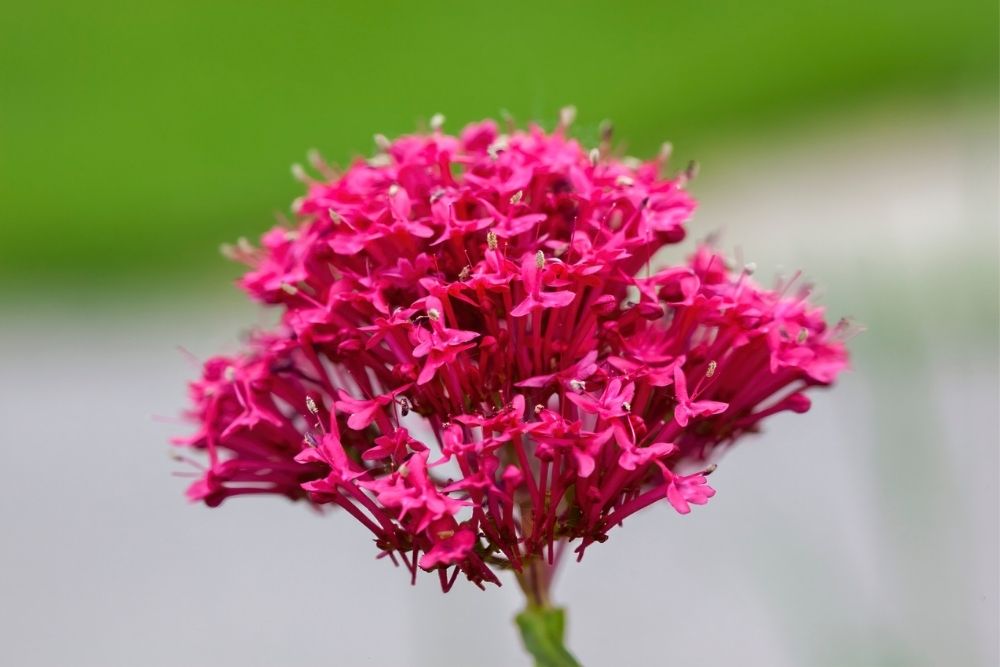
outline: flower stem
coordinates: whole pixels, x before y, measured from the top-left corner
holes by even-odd
[[[525,648],[533,656],[535,667],[580,667],[580,664],[566,648],[564,644],[565,626],[565,610],[551,605],[549,598],[549,587],[551,580],[548,564],[542,559],[537,557],[526,562],[523,572],[517,575],[518,582],[527,597],[528,603],[525,609],[515,617]]]

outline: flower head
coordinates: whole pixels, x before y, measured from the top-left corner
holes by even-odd
[[[435,571],[447,590],[460,573],[478,585],[499,582],[495,571],[554,558],[554,544],[575,541],[579,555],[632,513],[663,500],[683,514],[715,495],[706,478],[713,456],[777,412],[808,409],[807,389],[830,384],[846,365],[843,328],[830,328],[802,293],[763,289],[708,246],[700,246],[685,265],[653,270],[650,258],[664,245],[679,242],[695,203],[679,181],[661,177],[659,160],[637,165],[584,149],[560,127],[551,134],[536,127],[503,135],[487,120],[450,137],[439,130],[380,143],[378,159],[356,162],[331,181],[309,180],[308,193],[295,204],[296,225],[267,232],[259,250],[243,246],[235,254],[251,266],[240,283],[252,298],[279,309],[282,322],[272,331],[255,335],[240,356],[211,358],[190,391],[196,434],[177,443],[207,453],[207,466],[188,494],[213,506],[234,495],[269,493],[346,510],[373,534],[379,550],[411,570]]]

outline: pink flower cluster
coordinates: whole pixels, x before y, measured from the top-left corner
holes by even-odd
[[[713,454],[758,428],[761,419],[781,411],[805,412],[811,403],[803,391],[831,383],[846,364],[842,327],[829,328],[802,288],[763,289],[708,247],[700,247],[686,264],[653,271],[650,258],[665,245],[680,241],[695,204],[680,180],[662,179],[662,158],[641,164],[582,148],[564,129],[499,132],[494,122],[469,125],[458,138],[439,131],[380,142],[382,152],[339,173],[317,159],[324,180],[307,179],[309,193],[295,204],[297,224],[268,231],[259,250],[244,243],[230,251],[252,267],[240,283],[253,298],[281,309],[281,323],[274,331],[255,334],[242,354],[212,358],[191,388],[196,434],[177,443],[207,452],[207,465],[187,494],[214,507],[230,496],[269,493],[343,508],[370,530],[381,553],[402,561],[411,572],[436,571],[446,591],[460,572],[476,584],[499,583],[496,569],[522,571],[535,560],[551,563],[566,542],[576,541],[578,554],[636,511],[664,499],[683,515],[715,494],[706,479]]]

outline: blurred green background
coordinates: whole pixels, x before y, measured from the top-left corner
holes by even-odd
[[[666,138],[674,142],[679,158],[711,159],[740,138],[787,134],[789,128],[887,101],[930,105],[959,98],[994,100],[997,74],[997,3],[972,0],[950,3],[902,1],[648,2],[363,3],[167,2],[41,2],[5,3],[0,30],[0,290],[45,287],[93,296],[93,289],[185,284],[224,270],[215,252],[220,242],[264,231],[300,190],[287,171],[312,146],[340,163],[371,150],[372,133],[399,134],[441,110],[451,127],[507,110],[517,118],[552,123],[560,106],[577,105],[582,136],[595,135],[599,120],[613,118],[619,138],[636,154],[649,154]]]
[[[0,5],[0,605],[0,663],[28,667],[372,665],[513,667],[523,659],[508,623],[522,604],[512,585],[483,595],[466,587],[443,598],[432,583],[409,589],[344,515],[319,518],[273,499],[236,503],[217,512],[188,506],[162,450],[189,426],[152,420],[182,412],[185,382],[197,373],[177,346],[200,358],[237,348],[240,331],[268,319],[230,285],[240,269],[218,256],[219,244],[263,232],[303,189],[288,171],[313,146],[340,164],[373,150],[372,135],[410,132],[437,111],[447,115],[447,131],[502,111],[552,127],[561,106],[578,106],[577,137],[594,141],[600,120],[613,119],[618,142],[640,157],[672,140],[678,168],[694,157],[703,165],[692,189],[701,202],[690,236],[721,232],[724,249],[758,265],[761,282],[803,267],[832,318],[852,315],[869,330],[851,342],[853,369],[805,415],[779,416],[724,458],[713,480],[719,492],[707,508],[681,519],[667,508],[653,509],[560,576],[556,596],[571,607],[570,643],[586,664],[804,667],[995,667],[1000,661],[1000,519],[998,193],[998,9],[996,1],[883,1],[383,3],[35,0]],[[688,242],[667,251],[673,260],[693,246]]]

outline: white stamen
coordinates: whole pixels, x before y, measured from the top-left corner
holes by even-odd
[[[342,217],[333,209],[329,207],[328,212],[330,219],[333,223],[338,224],[343,221]]]
[[[668,163],[673,151],[673,146],[671,142],[664,142],[661,146],[658,155],[658,160],[664,164]]]
[[[291,165],[291,175],[297,180],[305,184],[311,183],[313,179],[309,176],[302,165],[298,163]]]
[[[569,105],[560,109],[559,118],[559,126],[562,128],[567,128],[572,125],[576,118],[577,110],[575,106]]]
[[[600,159],[600,150],[597,148],[592,148],[589,153],[589,161],[592,166],[596,166]]]
[[[631,412],[631,406],[630,402],[626,401],[625,400],[622,404],[623,409],[627,412]]]
[[[578,393],[581,393],[586,389],[585,382],[577,379],[571,379],[569,384],[572,389]]]
[[[440,311],[435,308],[431,308],[427,310],[427,314],[430,319],[434,321],[438,321],[441,316]]]
[[[634,185],[634,179],[625,175],[621,175],[616,178],[615,185],[622,187],[629,187]]]
[[[290,295],[295,295],[299,292],[298,288],[293,285],[286,283],[282,283],[280,286],[281,290]]]
[[[389,197],[394,197],[401,189],[399,185],[393,182],[388,189],[388,193]]]

